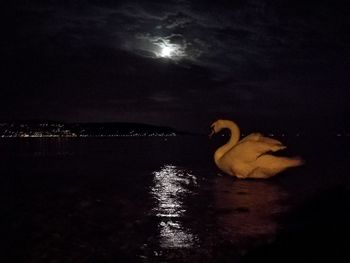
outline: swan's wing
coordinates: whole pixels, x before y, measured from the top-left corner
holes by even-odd
[[[253,144],[256,142],[248,140],[243,141],[243,140],[236,145],[227,152],[226,152],[222,158],[224,162],[230,163],[243,162],[250,162],[256,160],[259,155],[254,149]]]
[[[251,133],[241,140],[240,142],[253,141],[258,142],[262,142],[267,144],[276,145],[281,145],[283,144],[279,141],[278,140],[263,136],[261,133]]]
[[[262,137],[264,136],[260,133],[252,133],[243,138],[240,142],[251,141],[257,141]]]
[[[261,136],[258,140],[254,140],[246,139],[241,141],[223,156],[226,158],[228,158],[234,161],[252,162],[254,161],[263,154],[270,151],[275,152],[279,150],[285,149],[286,147],[282,145],[279,141],[265,137]]]
[[[278,145],[283,146],[282,142],[278,141],[278,140],[267,137],[261,136],[259,140],[261,142],[272,145]]]

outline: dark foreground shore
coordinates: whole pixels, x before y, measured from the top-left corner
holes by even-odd
[[[348,259],[350,226],[350,196],[348,166],[347,140],[338,138],[323,145],[310,143],[307,139],[285,138],[291,146],[286,154],[301,154],[307,162],[305,166],[290,170],[273,179],[264,181],[249,180],[243,181],[220,175],[212,162],[212,153],[217,145],[211,145],[203,138],[182,137],[167,140],[156,138],[139,139],[62,139],[0,140],[1,195],[3,244],[0,262],[255,262],[259,261],[278,262],[315,262],[323,259],[332,262]]]

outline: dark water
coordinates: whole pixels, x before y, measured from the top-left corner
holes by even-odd
[[[6,243],[1,252],[5,262],[220,262],[255,262],[262,259],[289,262],[302,258],[311,260],[328,257],[332,259],[345,255],[349,248],[349,209],[350,205],[349,178],[349,138],[332,137],[315,139],[298,137],[282,139],[290,147],[285,154],[291,155],[300,154],[306,161],[306,166],[289,170],[270,180],[236,180],[230,177],[220,175],[212,160],[212,155],[219,142],[209,142],[206,137],[184,137],[169,138],[79,139],[0,139],[0,154],[2,230]]]

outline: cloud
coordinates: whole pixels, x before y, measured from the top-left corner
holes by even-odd
[[[15,68],[16,87],[5,85],[9,97],[14,98],[13,104],[30,106],[42,101],[67,106],[67,116],[72,111],[91,112],[90,116],[109,112],[109,116],[146,116],[166,118],[169,113],[190,112],[196,117],[203,108],[208,115],[214,112],[238,114],[253,114],[256,108],[269,114],[275,110],[282,112],[294,107],[305,110],[313,94],[326,94],[324,100],[316,99],[320,110],[329,109],[331,104],[341,110],[348,104],[339,94],[347,87],[346,67],[349,56],[348,48],[350,41],[345,25],[349,19],[342,7],[328,1],[309,1],[299,4],[294,1],[222,0],[211,1],[169,0],[138,1],[78,0],[69,3],[56,0],[17,5],[19,17],[13,18],[18,28],[15,40],[3,47],[8,57],[6,65],[12,64]],[[159,54],[163,45],[174,47],[177,52],[173,60],[162,58]],[[326,88],[334,87],[338,92],[318,92]],[[340,102],[335,105],[328,102],[339,97]]]
[[[171,0],[169,1],[149,1],[145,2],[133,1],[120,1],[116,3],[108,1],[94,1],[80,2],[76,5],[66,6],[54,1],[50,4],[33,7],[27,12],[40,26],[38,34],[48,42],[75,48],[82,46],[96,45],[125,50],[147,58],[156,56],[160,41],[176,44],[183,55],[179,57],[184,61],[183,65],[187,66],[191,64],[208,68],[216,72],[218,77],[226,77],[232,74],[238,75],[250,68],[272,69],[285,59],[292,65],[299,65],[301,61],[320,60],[324,59],[323,51],[332,46],[336,49],[344,48],[348,39],[328,37],[335,34],[335,30],[342,30],[341,25],[337,22],[327,20],[324,5],[315,3],[303,6],[310,13],[297,15],[292,11],[298,4],[290,5],[273,4],[268,1],[249,0],[245,1],[207,1]],[[31,36],[29,30],[24,37],[28,40]]]

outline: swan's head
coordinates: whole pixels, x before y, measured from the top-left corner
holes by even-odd
[[[211,134],[210,132],[209,137],[210,138],[215,134],[217,133],[224,128],[224,121],[222,120],[218,120],[216,121],[210,126],[211,130]]]

